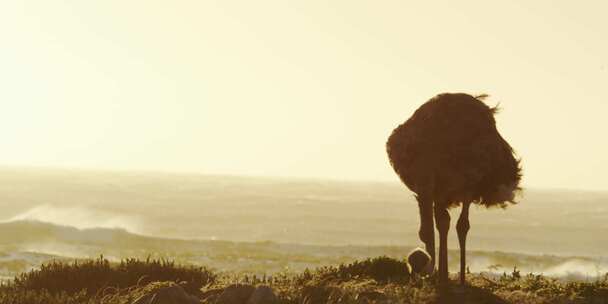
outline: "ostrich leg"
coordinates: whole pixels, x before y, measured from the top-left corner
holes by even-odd
[[[435,263],[435,239],[434,230],[433,207],[433,202],[430,196],[422,195],[417,195],[416,198],[418,202],[420,215],[420,224],[419,237],[422,242],[425,243],[425,248],[427,252],[431,257],[431,262],[429,265],[428,273],[430,274],[434,271]]]
[[[460,281],[461,285],[465,285],[465,278],[466,256],[466,241],[467,233],[470,229],[469,218],[469,210],[470,202],[464,202],[462,206],[462,210],[458,219],[456,227],[459,241],[460,251]]]
[[[441,204],[435,204],[434,212],[437,230],[439,231],[439,270],[438,268],[439,276],[439,284],[444,287],[448,281],[448,268],[447,264],[448,260],[447,251],[447,235],[449,230],[450,222],[450,216],[446,208],[446,204],[442,204],[439,202]]]

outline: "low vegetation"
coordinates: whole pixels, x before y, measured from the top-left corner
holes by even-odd
[[[148,284],[152,282],[178,283],[187,293],[199,297],[202,303],[214,303],[206,299],[204,291],[221,289],[231,284],[240,283],[256,285],[263,284],[271,286],[281,303],[433,303],[441,302],[476,303],[608,303],[608,275],[589,282],[565,282],[539,275],[523,275],[516,269],[501,276],[470,274],[467,287],[461,288],[455,284],[442,292],[438,291],[435,277],[421,277],[410,274],[405,261],[384,257],[379,257],[336,266],[323,267],[295,274],[281,273],[270,276],[260,276],[214,272],[204,267],[182,266],[166,260],[144,260],[130,259],[117,263],[111,263],[102,257],[95,260],[48,263],[35,270],[22,274],[13,280],[0,286],[0,304],[85,304],[128,304],[152,287],[157,288],[164,283]]]
[[[40,269],[21,274],[12,281],[0,287],[0,303],[50,303],[98,303],[94,301],[108,294],[116,294],[152,282],[163,282],[167,281],[178,282],[188,293],[196,293],[200,292],[201,287],[213,284],[217,278],[216,274],[204,267],[200,267],[176,265],[172,261],[152,259],[141,260],[135,259],[127,259],[117,263],[112,263],[101,257],[95,260],[75,261],[71,263],[56,261],[41,265]]]

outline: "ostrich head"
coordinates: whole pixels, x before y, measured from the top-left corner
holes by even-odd
[[[411,270],[411,273],[423,274],[427,274],[432,272],[432,267],[435,265],[431,265],[431,258],[429,254],[425,250],[421,248],[415,248],[408,256],[408,264]],[[430,265],[431,269],[428,269]]]

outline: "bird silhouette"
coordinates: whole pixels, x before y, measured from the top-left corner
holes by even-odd
[[[474,96],[462,93],[443,93],[434,97],[419,107],[409,119],[395,129],[389,137],[386,146],[390,163],[401,180],[415,195],[419,206],[420,216],[419,236],[431,257],[433,269],[435,264],[435,248],[434,223],[439,233],[439,260],[438,271],[440,284],[445,285],[448,281],[447,254],[447,235],[450,225],[450,216],[448,210],[453,207],[463,206],[456,226],[460,248],[460,283],[465,285],[466,249],[466,238],[470,227],[469,218],[469,208],[472,203],[487,207],[498,206],[503,208],[515,202],[515,197],[521,190],[519,184],[522,176],[520,163],[511,147],[498,132],[494,116],[497,112],[497,108],[486,105],[483,100],[487,95]]]

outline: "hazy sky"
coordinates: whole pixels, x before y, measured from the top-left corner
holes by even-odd
[[[392,129],[408,118],[419,105],[441,91],[491,94],[490,104],[501,103],[503,110],[497,117],[499,129],[523,159],[525,186],[595,189],[608,190],[608,26],[607,1],[285,1],[40,1],[2,1],[0,5],[0,165],[132,169],[259,175],[322,177],[343,179],[398,180],[387,162],[384,144]]]

